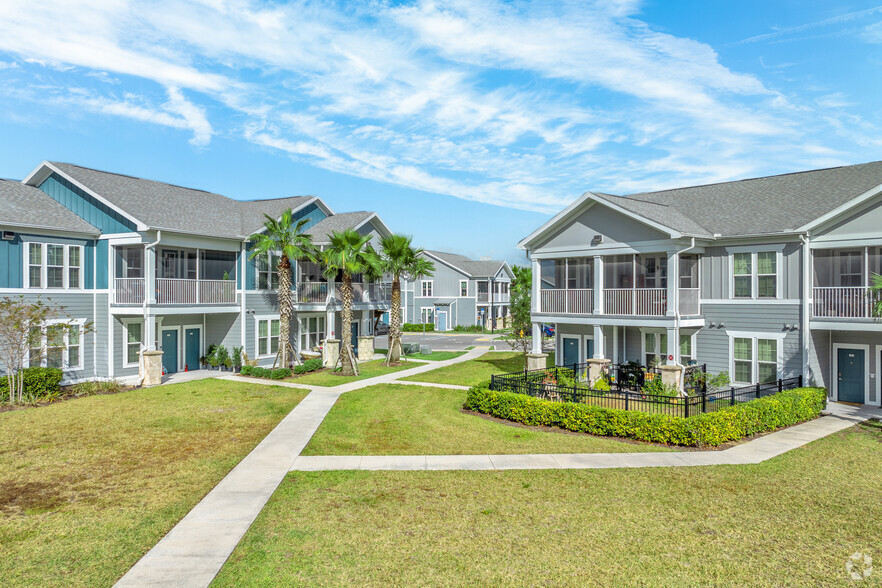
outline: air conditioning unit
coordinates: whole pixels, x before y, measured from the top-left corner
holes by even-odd
[[[15,239],[15,233],[12,231],[2,231],[2,240],[6,240],[10,241]]]

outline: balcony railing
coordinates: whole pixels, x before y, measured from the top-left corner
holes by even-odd
[[[145,278],[115,278],[114,283],[115,294],[114,298],[115,304],[143,304],[145,292]]]
[[[604,314],[619,315],[654,316],[664,316],[667,311],[667,290],[663,288],[638,289],[604,289]]]
[[[540,291],[540,313],[590,314],[593,312],[593,291],[590,289],[544,289]]]
[[[879,296],[873,294],[870,288],[863,286],[859,287],[813,287],[813,303],[812,307],[813,317],[824,318],[871,318],[873,304],[879,300]]]
[[[681,315],[687,316],[700,315],[700,289],[696,288],[679,288],[679,311]]]
[[[326,303],[328,296],[328,284],[325,282],[302,282],[297,285],[297,297],[296,301],[300,303]]]
[[[510,300],[510,293],[496,293],[492,299],[494,303],[508,303]],[[477,292],[477,303],[482,304],[480,303],[487,304],[490,302],[490,294],[487,292]]]
[[[352,282],[353,303],[381,303],[390,301],[392,287],[391,283],[374,283]],[[328,299],[328,282],[302,282],[297,285],[297,303],[326,303]],[[342,283],[336,281],[333,285],[333,296],[338,302],[342,301]]]
[[[156,304],[234,304],[236,300],[236,282],[232,280],[207,280],[164,278],[156,278]]]

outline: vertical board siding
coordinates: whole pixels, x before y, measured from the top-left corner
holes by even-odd
[[[23,288],[24,248],[22,245],[22,239],[20,234],[16,233],[15,237],[12,241],[0,240],[0,279],[0,288]]]
[[[57,174],[53,173],[40,184],[39,189],[82,218],[97,228],[103,233],[127,233],[135,230],[135,224],[107,206]]]
[[[99,240],[95,248],[96,262],[95,288],[104,290],[109,288],[109,278],[108,274],[109,260],[109,242],[106,240]]]

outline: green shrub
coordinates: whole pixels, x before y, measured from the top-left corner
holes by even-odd
[[[547,401],[520,394],[476,387],[469,390],[465,407],[475,411],[533,426],[551,426],[601,436],[612,436],[673,445],[700,446],[717,446],[723,443],[782,428],[817,417],[826,405],[826,390],[817,388],[800,388],[688,418],[652,413],[605,408],[586,404]]]
[[[270,379],[280,380],[291,377],[292,373],[291,369],[287,368],[278,368],[270,371]]]
[[[453,328],[453,331],[457,332],[480,333],[484,333],[484,328],[480,325],[458,325]]]
[[[69,394],[78,397],[89,396],[99,394],[108,394],[117,393],[123,390],[123,385],[119,382],[115,380],[109,380],[105,381],[87,381],[78,383],[65,390]]]
[[[25,402],[52,400],[60,396],[60,383],[63,376],[62,370],[57,368],[30,367],[23,370],[24,390]],[[5,375],[0,378],[0,401],[9,402],[8,380]]]
[[[401,332],[422,332],[423,330],[427,331],[434,331],[434,323],[419,324],[409,323],[404,323],[401,328]]]
[[[645,394],[672,398],[681,396],[676,386],[664,384],[660,375],[654,373],[650,380],[647,373],[647,378],[641,390]]]
[[[241,375],[248,376],[253,375],[253,371],[255,368],[255,366],[243,365],[241,368],[240,373]]]
[[[321,369],[323,366],[323,360],[320,358],[316,358],[305,361],[303,364],[295,366],[294,373],[299,374],[307,373]]]

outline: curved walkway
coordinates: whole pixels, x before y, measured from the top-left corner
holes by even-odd
[[[299,456],[341,394],[376,384],[430,385],[417,382],[399,382],[401,378],[477,358],[487,352],[488,348],[477,348],[455,359],[421,364],[413,368],[328,388],[314,388],[212,491],[120,579],[116,586],[208,586],[285,476],[290,471],[347,470],[437,470],[578,469],[645,467],[671,467],[758,463],[871,418],[882,417],[882,409],[831,404],[827,416],[744,443],[723,451],[701,451],[666,453],[412,456]],[[256,383],[305,388],[300,384],[245,378]],[[241,381],[241,376],[220,376]],[[438,385],[453,388],[466,387]]]

